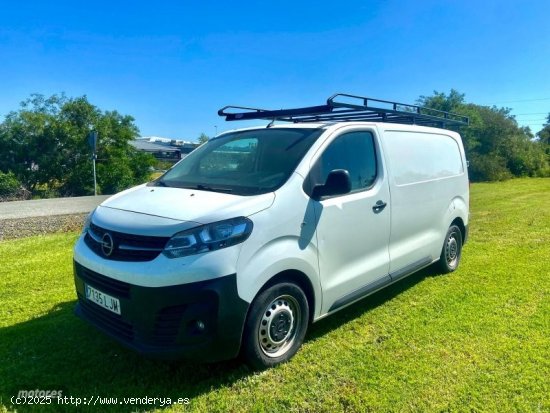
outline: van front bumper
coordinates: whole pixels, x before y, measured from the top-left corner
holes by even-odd
[[[75,261],[74,266],[74,278],[79,301],[74,311],[77,315],[127,347],[145,355],[157,358],[170,359],[185,358],[204,361],[217,361],[236,357],[239,352],[244,324],[249,304],[240,298],[237,291],[236,273],[214,279],[178,285],[161,287],[146,287],[129,284],[92,271]],[[106,309],[86,298],[85,284],[120,300],[120,315]]]

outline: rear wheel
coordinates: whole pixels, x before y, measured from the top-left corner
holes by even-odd
[[[253,368],[262,369],[287,361],[296,353],[303,341],[307,329],[309,317],[309,309],[307,299],[303,291],[297,285],[290,283],[281,283],[273,286],[260,293],[253,302],[245,326],[242,352],[245,359]]]
[[[446,235],[440,258],[439,263],[439,269],[444,273],[449,273],[454,271],[457,269],[460,262],[462,247],[462,234],[460,228],[455,225],[451,225]]]

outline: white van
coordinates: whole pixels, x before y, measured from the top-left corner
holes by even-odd
[[[91,213],[74,250],[75,283],[78,296],[77,314],[120,342],[144,354],[169,358],[185,357],[206,360],[229,359],[241,354],[255,368],[271,367],[292,357],[301,345],[309,324],[341,309],[435,262],[443,273],[456,270],[468,231],[469,187],[465,154],[459,134],[449,130],[418,125],[452,126],[467,123],[467,118],[408,105],[340,94],[330,98],[324,106],[272,111],[225,106],[219,113],[229,120],[266,119],[272,121],[266,126],[229,131],[206,142],[154,182],[126,190],[108,199]],[[287,123],[274,125],[275,119]]]

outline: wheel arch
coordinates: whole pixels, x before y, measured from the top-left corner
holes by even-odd
[[[309,324],[311,324],[314,318],[315,308],[315,292],[311,281],[307,275],[299,270],[290,269],[279,272],[264,283],[257,293],[254,299],[264,291],[274,285],[286,282],[295,284],[299,286],[305,294],[310,311],[309,312]]]
[[[451,223],[449,227],[453,225],[455,225],[460,229],[462,238],[462,246],[465,243],[467,234],[466,233],[466,227],[461,217],[456,217]]]

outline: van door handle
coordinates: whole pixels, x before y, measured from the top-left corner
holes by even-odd
[[[376,202],[376,203],[372,208],[375,214],[376,213],[380,213],[387,205],[387,203],[386,203],[381,200],[380,200]]]

